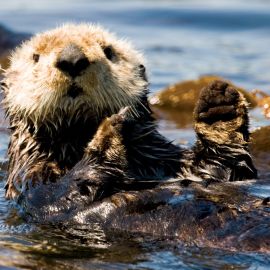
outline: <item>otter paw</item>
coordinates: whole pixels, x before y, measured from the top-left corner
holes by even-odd
[[[119,112],[118,114],[113,114],[112,116],[105,118],[98,128],[98,129],[93,138],[88,144],[85,150],[85,157],[98,161],[100,165],[104,163],[110,163],[120,167],[125,166],[126,162],[125,147],[123,143],[123,127],[125,123],[128,118],[128,109]]]
[[[227,83],[222,81],[215,81],[208,86],[202,89],[199,100],[196,107],[195,112],[195,121],[201,121],[206,123],[211,124],[217,121],[229,121],[237,117],[239,113],[238,108],[241,99],[240,94],[238,91]]]
[[[113,115],[107,119],[107,125],[111,125],[113,127],[117,129],[117,128],[121,128],[122,125],[124,121],[124,117],[123,116],[118,114],[115,114]]]
[[[123,108],[116,114],[114,114],[108,118],[107,117],[107,122],[111,124],[110,125],[116,128],[118,127],[119,128],[122,126],[125,121],[129,120],[130,115],[132,112],[131,113],[131,108],[128,106]]]
[[[249,137],[248,126],[248,119],[247,102],[241,93],[237,91],[234,87],[227,83],[222,81],[215,81],[208,86],[202,89],[199,99],[194,112],[195,122],[195,129],[197,133],[201,138],[217,142],[218,143],[243,143],[247,141]]]

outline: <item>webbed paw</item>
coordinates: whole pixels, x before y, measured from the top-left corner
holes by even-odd
[[[215,81],[208,86],[202,89],[199,100],[196,107],[195,112],[195,117],[197,121],[202,121],[211,124],[217,121],[228,121],[237,117],[237,109],[240,96],[239,92],[234,88],[227,83],[222,81]]]
[[[220,144],[229,143],[242,143],[248,141],[249,134],[248,129],[248,125],[247,102],[241,93],[237,91],[234,87],[227,83],[222,81],[214,81],[208,86],[202,89],[200,96],[194,111],[195,125],[195,129],[198,135],[202,139],[206,139]]]

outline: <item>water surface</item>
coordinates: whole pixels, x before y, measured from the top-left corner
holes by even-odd
[[[128,38],[145,54],[152,93],[168,85],[182,80],[193,79],[206,74],[216,74],[231,80],[235,83],[248,89],[258,88],[270,93],[270,1],[246,1],[242,0],[230,1],[186,1],[153,1],[124,1],[50,0],[12,0],[1,5],[0,16],[0,23],[18,31],[34,33],[56,26],[68,21],[98,23],[124,37]],[[141,238],[123,238],[121,242],[106,238],[98,228],[90,234],[87,228],[81,228],[80,237],[72,237],[72,232],[63,233],[59,228],[54,228],[27,224],[19,218],[16,212],[4,198],[4,181],[6,166],[6,150],[8,143],[8,133],[4,126],[0,132],[0,160],[2,164],[0,178],[0,268],[7,269],[270,269],[269,255],[261,253],[246,253],[232,252],[204,247],[186,247],[180,243],[172,243],[164,240],[154,241]],[[165,135],[174,140],[192,144],[196,138],[190,126],[183,128],[165,119],[159,122],[160,129]],[[251,111],[252,119],[251,124],[253,129],[269,124],[269,120],[264,119],[260,110]],[[251,192],[260,198],[270,196],[270,185],[266,184],[262,185],[258,184],[251,188]]]

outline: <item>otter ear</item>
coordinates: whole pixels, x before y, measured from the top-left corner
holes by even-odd
[[[139,72],[140,77],[144,79],[145,81],[149,81],[147,79],[146,73],[146,69],[144,65],[141,64],[138,66]]]

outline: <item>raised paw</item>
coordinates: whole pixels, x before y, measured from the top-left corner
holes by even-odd
[[[230,120],[236,117],[239,112],[237,110],[239,105],[240,99],[240,95],[238,91],[227,83],[222,81],[215,81],[208,86],[202,89],[199,100],[196,107],[195,112],[195,120],[205,122],[210,124],[219,120],[226,121]]]
[[[247,141],[249,136],[248,129],[248,124],[247,103],[243,95],[232,86],[226,82],[220,81],[214,81],[208,86],[202,89],[200,96],[194,111],[195,125],[195,129],[200,138],[206,139],[220,143],[242,143]]]
[[[110,117],[106,119],[107,123],[110,123],[110,125],[115,127],[116,128],[122,127],[122,126],[124,122],[129,120],[132,113],[131,108],[130,106],[127,106],[123,108],[116,114],[114,114]]]
[[[125,147],[123,141],[123,126],[129,118],[129,107],[126,107],[118,113],[104,119],[98,128],[92,140],[88,144],[85,150],[85,157],[92,160],[98,160],[99,164],[107,163],[114,164],[116,167],[118,163],[120,167],[125,166],[126,162],[126,152]]]

